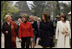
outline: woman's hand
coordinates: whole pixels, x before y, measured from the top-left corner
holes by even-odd
[[[65,32],[62,32],[62,34],[65,34]]]
[[[42,40],[40,38],[37,39]]]
[[[31,38],[31,42],[33,39],[34,38]]]
[[[8,31],[4,32],[7,34],[8,34]]]
[[[66,36],[70,35],[68,34],[70,33],[66,33]]]
[[[19,42],[22,42],[22,39],[20,37]]]

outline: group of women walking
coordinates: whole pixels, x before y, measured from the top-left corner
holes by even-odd
[[[69,21],[66,20],[66,15],[64,15],[64,14],[60,16],[61,20],[57,22],[56,30],[56,34],[55,32],[54,29],[55,31],[53,24],[54,23],[50,20],[50,16],[46,14],[42,14],[42,18],[41,16],[42,20],[41,21],[39,20],[38,22],[38,18],[37,20],[36,16],[31,15],[29,18],[29,20],[27,14],[23,14],[22,17],[22,22],[20,22],[18,28],[20,29],[17,29],[17,25],[13,20],[12,22],[12,17],[10,15],[6,15],[5,18],[6,22],[4,22],[2,28],[2,32],[4,33],[5,37],[5,48],[17,48],[16,43],[16,38],[17,34],[16,36],[16,30],[18,30],[17,33],[18,31],[19,42],[21,42],[21,47],[23,48],[27,47],[25,48],[29,48],[30,45],[32,47],[30,48],[35,48],[36,42],[38,37],[39,41],[39,43],[38,44],[42,46],[44,48],[51,47],[49,48],[55,47],[54,38],[54,36],[56,40],[57,38],[57,43],[56,47],[59,48],[70,48],[70,44],[71,32]]]

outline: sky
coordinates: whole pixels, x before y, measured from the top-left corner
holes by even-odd
[[[29,4],[33,4],[33,2],[31,1],[27,1],[27,3],[30,9],[32,9],[30,7],[32,6]],[[61,2],[68,4],[68,2],[72,2],[70,1],[58,1]],[[13,0],[14,4],[19,1],[14,1]]]

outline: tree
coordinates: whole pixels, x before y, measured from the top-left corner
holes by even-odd
[[[57,8],[56,4],[57,6],[56,1],[46,1],[46,7],[44,9],[44,13],[48,13],[47,14],[52,16],[53,14],[53,18],[56,17],[57,13]]]
[[[33,15],[40,17],[43,12],[43,11],[45,7],[45,1],[33,1],[33,4],[30,5],[32,6],[31,9],[33,10],[31,10]]]
[[[7,12],[6,10],[9,10],[7,9],[8,5],[9,2],[7,1],[1,1],[1,19],[4,20],[4,17]]]
[[[7,14],[11,14],[13,16],[14,13],[15,15],[18,11],[18,7],[17,9],[14,5],[12,5],[11,1],[1,1],[1,18],[4,22],[4,16]]]
[[[60,15],[60,5],[58,1],[56,1],[56,10],[57,8],[56,12],[57,10],[56,15]]]
[[[60,10],[62,14],[63,13],[66,14],[67,16],[68,14],[71,10],[71,4],[70,3],[68,4],[64,3],[60,3],[60,7],[62,7],[64,8]]]

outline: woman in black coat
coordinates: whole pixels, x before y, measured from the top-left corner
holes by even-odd
[[[52,29],[51,31],[51,23],[50,22],[47,14],[43,14],[42,16],[42,20],[44,20],[40,22],[40,29],[39,38],[40,42],[39,40],[39,45],[40,45],[44,48],[50,47],[51,45],[51,37],[50,39],[51,35],[52,31],[51,33]]]
[[[6,22],[4,22],[2,28],[2,32],[4,33],[5,37],[5,48],[12,48],[12,42],[11,29],[11,25],[10,18],[12,18],[8,15],[5,16]]]
[[[32,44],[31,42],[31,48],[35,48],[37,38],[38,34],[38,28],[37,21],[35,21],[33,16],[30,16],[29,20],[30,18],[30,23],[31,23],[33,28],[33,32],[34,36],[32,42],[31,40]]]

